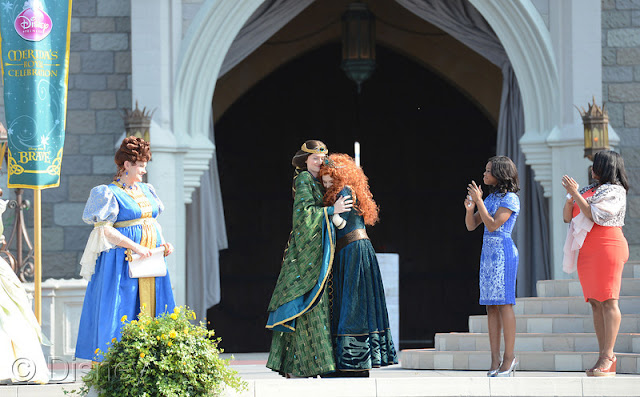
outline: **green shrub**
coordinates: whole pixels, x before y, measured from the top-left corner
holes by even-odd
[[[91,387],[103,397],[144,396],[182,397],[187,396],[215,396],[220,394],[226,385],[239,391],[246,390],[247,386],[229,366],[229,361],[218,357],[222,350],[217,348],[221,338],[214,338],[214,331],[208,331],[202,322],[196,326],[190,321],[195,319],[195,313],[187,308],[177,307],[172,314],[167,313],[158,318],[153,318],[143,313],[135,320],[128,322],[126,316],[122,318],[123,325],[121,341],[113,339],[106,353],[96,349],[96,357],[103,356],[102,362],[96,364],[83,379],[85,386],[76,392],[81,395],[87,395]]]

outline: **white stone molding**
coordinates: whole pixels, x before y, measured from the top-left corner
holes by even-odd
[[[551,150],[546,141],[549,134],[560,125],[558,106],[560,98],[558,73],[550,33],[537,10],[530,0],[470,0],[491,26],[504,46],[517,78],[522,97],[525,119],[525,133],[520,142],[526,161],[535,172],[535,179],[543,185],[545,197],[551,197],[551,169],[552,161]]]
[[[201,176],[208,168],[213,154],[214,146],[209,137],[212,98],[221,65],[233,41],[244,24],[263,1],[259,0],[238,0],[234,1],[208,0],[201,7],[197,15],[192,21],[182,41],[178,58],[174,100],[175,127],[174,132],[179,142],[189,142],[189,148],[184,155],[184,191],[186,204],[191,202],[191,195],[195,188],[199,186]]]
[[[43,334],[50,340],[52,346],[42,346],[45,359],[55,358],[68,363],[72,361],[75,356],[75,349],[86,288],[88,282],[83,279],[48,279],[41,283],[42,297],[42,309],[41,326]],[[25,283],[24,288],[31,297],[35,289],[33,283]]]

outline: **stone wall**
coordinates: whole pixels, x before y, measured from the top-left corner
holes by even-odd
[[[621,138],[620,151],[624,158],[631,186],[628,197],[627,215],[625,222],[624,232],[630,246],[632,260],[640,259],[640,0],[602,0],[602,28],[603,100],[609,113],[610,124]]]
[[[69,80],[66,133],[60,187],[44,190],[42,194],[43,258],[43,278],[77,278],[79,273],[79,260],[91,229],[80,220],[91,188],[99,184],[109,183],[116,170],[113,158],[116,143],[124,132],[121,108],[131,108],[131,64],[130,41],[131,24],[130,19],[131,0],[74,0],[71,24]],[[13,216],[9,210],[3,217],[7,227],[4,234],[8,237],[11,233],[11,223]],[[33,225],[33,210],[28,210],[25,214],[29,226]],[[13,193],[4,188],[4,199],[13,198]],[[6,169],[3,169],[2,184],[6,185]],[[32,199],[31,191],[27,190],[27,198]],[[0,111],[5,125],[3,106]]]

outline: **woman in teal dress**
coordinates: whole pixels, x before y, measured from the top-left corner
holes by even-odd
[[[118,173],[111,184],[97,186],[92,189],[83,214],[83,221],[94,225],[81,260],[81,275],[89,280],[83,306],[76,348],[76,357],[101,361],[99,351],[106,352],[113,338],[119,339],[123,322],[135,320],[142,309],[155,316],[174,309],[175,305],[169,275],[153,278],[130,278],[128,270],[128,263],[125,259],[125,250],[129,249],[144,257],[151,256],[150,249],[164,245],[166,256],[174,250],[171,244],[165,243],[156,217],[165,209],[151,184],[141,183],[151,156],[148,142],[132,136],[124,139],[115,156]]]
[[[317,176],[328,150],[322,141],[307,140],[292,159],[292,164],[296,169],[293,186],[294,197],[292,229],[284,256],[280,272],[268,309],[268,318],[266,328],[273,331],[272,342],[267,367],[287,377],[313,377],[335,371],[335,365],[330,332],[329,303],[326,292],[326,282],[331,271],[335,240],[335,234],[329,218],[334,214],[350,211],[351,204],[347,197],[340,200],[332,206],[323,207],[322,203],[324,190]]]
[[[332,282],[331,313],[332,333],[338,376],[368,376],[370,369],[399,363],[391,335],[383,284],[375,252],[366,232],[365,225],[374,225],[378,220],[378,208],[369,189],[368,180],[364,173],[347,154],[331,154],[319,172],[327,192],[324,199],[325,205],[329,205],[338,198],[351,197],[354,201],[354,211],[332,216],[332,221],[336,227],[336,252],[333,269]]]

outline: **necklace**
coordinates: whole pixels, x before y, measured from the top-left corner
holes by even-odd
[[[115,182],[116,182],[116,186],[117,185],[121,188],[126,191],[128,190],[132,190],[136,189],[137,185],[136,187],[135,183],[130,185],[125,184],[121,179],[122,178],[117,178]]]

